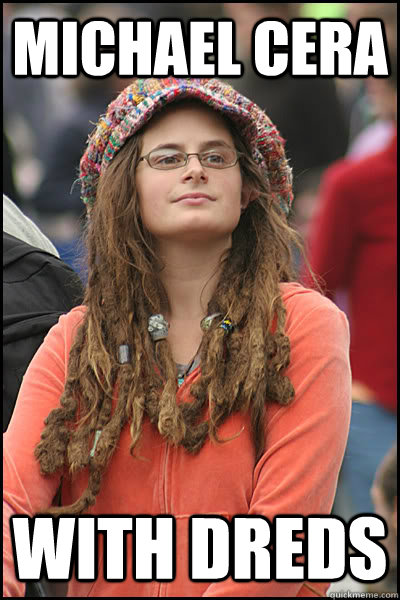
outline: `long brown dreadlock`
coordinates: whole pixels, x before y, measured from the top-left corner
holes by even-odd
[[[70,506],[52,508],[46,512],[54,515],[79,514],[95,503],[102,477],[116,447],[123,427],[130,422],[132,456],[141,434],[143,420],[147,418],[171,444],[183,446],[187,452],[197,453],[208,438],[219,443],[218,428],[234,411],[250,411],[256,463],[264,449],[264,422],[266,401],[286,405],[295,394],[291,383],[284,373],[290,358],[290,344],[284,332],[285,312],[278,283],[295,279],[292,267],[292,248],[300,245],[297,234],[289,225],[281,208],[272,199],[267,178],[263,177],[248,148],[230,121],[226,120],[238,151],[242,153],[240,164],[243,179],[256,193],[256,199],[249,204],[232,236],[232,246],[223,259],[222,275],[208,307],[208,314],[217,312],[229,317],[236,326],[229,336],[215,323],[204,335],[201,347],[201,375],[191,386],[192,402],[176,404],[176,366],[167,340],[157,342],[155,348],[147,330],[149,315],[159,312],[168,300],[158,275],[162,266],[152,249],[151,235],[142,226],[135,184],[135,171],[141,151],[143,130],[130,138],[119,151],[99,179],[96,201],[91,212],[86,235],[88,252],[89,277],[84,300],[87,310],[70,351],[67,379],[59,407],[51,411],[35,453],[44,475],[57,473],[66,466],[71,474],[88,467],[89,471],[88,487],[79,499]],[[129,344],[132,350],[131,360],[122,366],[118,361],[118,349],[121,344]],[[101,430],[94,455],[90,456],[95,432]],[[118,392],[114,411],[112,403],[116,388]]]

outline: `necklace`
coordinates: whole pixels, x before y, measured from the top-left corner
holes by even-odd
[[[155,343],[168,337],[169,324],[161,313],[149,316],[148,325],[148,330],[152,338]],[[177,368],[177,378],[178,386],[182,385],[186,377],[193,369],[201,347],[201,342],[194,356],[188,364],[176,364]],[[222,313],[214,313],[203,318],[200,323],[201,328],[205,333],[209,330],[213,322],[216,317],[221,317]],[[225,333],[230,333],[234,326],[232,322],[229,318],[224,318],[218,326],[219,327],[225,330]]]
[[[192,369],[195,361],[198,354],[198,350],[195,355],[192,359],[189,364],[181,365],[183,364],[177,363],[177,378],[178,386],[180,387],[183,383],[186,378],[186,377]]]
[[[193,368],[201,347],[201,342],[193,358],[189,363],[184,365],[177,363],[177,378],[178,386],[181,386],[184,381]],[[201,329],[205,332],[209,329],[215,317],[221,316],[221,313],[215,313],[205,317],[201,320],[200,325]]]

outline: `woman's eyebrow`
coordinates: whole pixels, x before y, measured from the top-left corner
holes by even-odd
[[[205,149],[213,147],[223,146],[225,147],[232,148],[232,146],[225,141],[221,139],[214,140],[209,140],[200,144],[200,149]],[[164,148],[170,148],[172,149],[183,150],[184,144],[163,142],[152,149],[153,150]]]

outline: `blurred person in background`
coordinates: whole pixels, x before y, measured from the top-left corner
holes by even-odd
[[[7,194],[9,197],[13,197],[16,205],[20,206],[22,205],[22,201],[17,190],[15,180],[15,155],[4,129],[3,130],[3,193]]]
[[[11,33],[13,20],[19,18],[30,18],[34,19],[51,18],[61,19],[71,16],[63,3],[3,3],[3,129],[10,145],[10,152],[14,156],[13,167],[15,178],[16,193],[9,189],[10,196],[31,216],[36,216],[30,201],[42,174],[42,163],[49,136],[55,124],[70,102],[67,80],[61,77],[55,78],[37,77],[15,78],[11,72]]]
[[[3,193],[3,433],[6,431],[12,416],[22,380],[31,361],[52,326],[56,324],[61,314],[68,312],[75,306],[82,303],[84,289],[77,274],[67,265],[60,260],[57,250],[51,242],[31,219],[27,217],[11,199]],[[66,587],[64,583],[50,582],[43,577],[41,581],[27,582],[25,597],[65,596]]]
[[[48,137],[43,158],[43,177],[32,199],[32,203],[38,213],[41,227],[55,244],[63,260],[77,271],[85,279],[83,264],[83,245],[81,241],[83,222],[83,212],[81,203],[79,186],[73,184],[77,176],[82,149],[92,129],[98,115],[111,100],[131,79],[121,78],[114,74],[102,79],[89,78],[83,75],[69,81],[71,100],[66,111],[58,114],[58,119]],[[133,13],[129,6],[125,6],[121,3],[111,4],[94,4],[81,5],[75,16],[81,23],[93,17],[106,18],[114,23],[121,18],[136,18],[146,16],[144,11]]]
[[[337,93],[335,84],[333,79],[310,77],[293,78],[289,73],[273,78],[265,78],[256,73],[251,62],[251,52],[252,30],[256,22],[262,19],[277,18],[289,23],[291,19],[299,17],[302,3],[223,3],[224,16],[233,19],[236,25],[237,59],[242,61],[244,66],[244,75],[233,82],[234,86],[268,112],[286,141],[286,151],[293,168],[295,199],[294,210],[297,210],[297,195],[302,189],[304,175],[327,166],[335,160],[343,156],[347,148],[348,138],[343,107]]]
[[[214,19],[218,19],[223,16],[221,3],[150,3],[146,5],[146,10],[151,10],[152,18],[156,20],[161,19],[181,19],[185,24],[190,19],[197,18]]]
[[[346,15],[346,11],[347,3],[302,3],[299,12],[299,17],[307,19],[320,19],[324,18],[339,19],[343,19]]]
[[[93,79],[81,75],[77,78],[69,81],[73,96],[67,110],[59,114],[58,122],[54,125],[53,130],[48,136],[43,158],[43,175],[31,201],[34,208],[37,213],[41,228],[56,246],[62,259],[75,269],[79,270],[77,259],[81,256],[80,243],[83,213],[79,195],[79,186],[74,185],[77,175],[81,150],[86,141],[101,106],[109,102],[118,89],[114,75],[104,79]]]
[[[371,591],[380,593],[393,592],[397,592],[397,440],[391,448],[382,461],[377,470],[371,491],[371,495],[376,513],[383,517],[388,527],[388,535],[382,542],[385,546],[388,552],[389,558],[389,571],[387,576],[382,581],[367,587]]]
[[[40,249],[59,258],[59,254],[57,250],[50,240],[43,234],[34,221],[25,215],[13,200],[3,192],[3,232],[13,236],[30,245]]]
[[[391,90],[386,87],[384,79],[370,77],[366,78],[337,78],[343,91],[343,99],[346,105],[349,122],[349,147],[346,155],[357,159],[375,152],[385,147],[393,135],[396,126],[392,107]],[[380,18],[383,22],[388,46],[394,48],[397,44],[397,3],[348,3],[346,17],[355,29],[359,19]]]
[[[316,214],[311,225],[308,241],[308,257],[314,273],[325,281],[327,296],[337,301],[337,291],[346,290],[351,332],[351,359],[353,379],[353,401],[350,434],[340,477],[334,512],[348,518],[355,514],[373,512],[370,490],[377,467],[396,438],[397,378],[397,205],[397,134],[394,126],[394,133],[385,148],[358,160],[346,158],[332,165],[323,175]],[[395,123],[397,119],[397,68],[395,46],[390,47],[391,77],[368,83],[376,91],[383,91]],[[304,272],[303,282],[309,278]],[[376,93],[370,100],[377,100]]]
[[[5,51],[4,55],[5,109],[6,121],[10,122],[13,144],[7,144],[8,140],[3,133],[3,146],[7,149],[6,158],[15,156],[14,163],[6,162],[3,169],[8,192],[26,212],[39,223],[41,228],[54,243],[62,259],[76,270],[85,280],[83,249],[81,238],[83,218],[78,186],[73,185],[76,178],[82,148],[100,112],[130,80],[115,75],[99,80],[80,75],[77,79],[12,78],[10,70],[11,24],[14,18],[24,17],[33,18],[55,17],[60,19],[66,16],[76,18],[82,23],[89,18],[102,17],[114,22],[121,18],[138,18],[149,17],[154,20],[170,17],[187,19],[194,16],[199,17],[212,14],[217,18],[221,15],[220,5],[205,4],[197,7],[184,4],[171,4],[166,7],[160,3],[115,3],[111,5],[104,3],[65,3],[57,5],[42,3],[36,5],[28,3],[19,5],[10,3],[4,8],[5,20]],[[17,171],[16,186],[12,187],[13,171]],[[18,189],[22,189],[22,199],[19,200]]]
[[[318,203],[318,194],[322,176],[325,169],[319,168],[303,175],[302,182],[301,191],[299,191],[296,197],[296,210],[292,220],[292,224],[300,234],[303,240],[307,239],[309,231]],[[298,269],[302,266],[302,260],[300,256],[299,257]]]
[[[80,279],[70,267],[61,261],[56,248],[33,221],[23,213],[11,199],[3,193],[3,433],[7,428],[12,415],[23,376],[29,364],[50,328],[58,321],[60,315],[69,311],[83,301],[83,288]]]

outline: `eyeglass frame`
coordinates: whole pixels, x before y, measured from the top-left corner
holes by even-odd
[[[197,156],[198,159],[201,165],[206,168],[211,168],[215,170],[221,170],[235,166],[238,163],[240,156],[244,155],[235,148],[228,148],[233,151],[234,151],[236,155],[236,159],[234,163],[223,167],[214,167],[210,165],[205,165],[202,163],[200,155],[210,151],[211,150],[205,150],[201,152],[195,153],[187,153],[183,151],[176,150],[185,156],[185,162],[183,165],[175,166],[168,168],[161,168],[150,165],[149,159],[149,155],[153,152],[160,148],[155,148],[147,153],[147,155],[143,156],[138,159],[138,163],[145,159],[149,167],[158,170],[164,170],[162,171],[172,170],[185,167],[188,165],[190,155],[191,156]],[[168,146],[165,147],[168,148]]]

